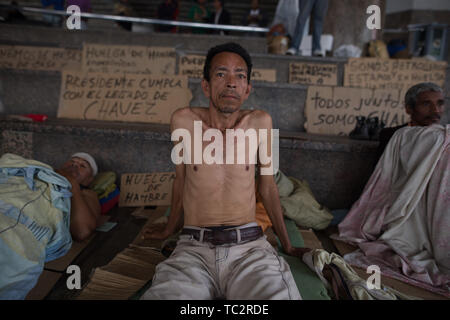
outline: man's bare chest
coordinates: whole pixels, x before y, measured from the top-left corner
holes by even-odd
[[[198,165],[220,165],[224,164],[231,165],[249,165],[256,164],[257,158],[256,158],[260,142],[260,135],[258,131],[252,128],[240,127],[231,129],[221,130],[213,128],[205,128],[199,123],[195,123],[193,129],[189,131],[189,135],[185,138],[184,149],[187,153],[187,158],[192,163]],[[239,167],[231,167],[223,169],[226,173],[228,170],[232,171]]]

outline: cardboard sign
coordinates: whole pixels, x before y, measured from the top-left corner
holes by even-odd
[[[171,114],[177,109],[188,106],[193,94],[188,88],[187,77],[178,76],[121,74],[69,72],[63,72],[58,113],[58,117],[77,119],[135,122],[170,123]]]
[[[139,46],[117,45],[87,44],[83,44],[83,60],[82,65],[83,71],[90,72],[121,73],[146,74],[154,74],[175,75],[176,53],[174,48],[166,47],[153,47]]]
[[[205,56],[201,55],[185,55],[180,57],[179,62],[179,74],[187,76],[191,78],[203,78],[203,70],[206,58]],[[263,69],[253,68],[251,75],[251,80],[263,81],[272,82],[276,82],[276,69]]]
[[[309,85],[324,85],[337,86],[337,64],[331,64],[308,63],[289,63],[289,83],[293,83]]]
[[[140,173],[136,174],[132,173],[122,174],[121,179],[119,203],[119,207],[132,207],[153,205],[160,206],[169,205],[171,204],[172,190],[172,185],[175,178],[175,172],[164,172],[162,173]]]
[[[447,63],[443,61],[431,61],[424,59],[389,59],[367,58],[350,58],[348,62],[345,66],[344,77],[344,86],[349,87],[356,87],[378,89],[392,89],[403,90],[421,82],[433,82],[442,87],[444,86],[446,73]]]
[[[64,69],[75,70],[79,70],[81,65],[81,50],[60,48],[27,46],[22,46],[0,45],[0,68],[31,70],[56,71],[60,71]]]
[[[334,87],[317,86],[311,86],[308,88],[305,114],[307,121],[305,128],[308,133],[312,133],[334,135],[347,135],[355,128],[356,122],[356,116],[377,117],[389,127],[397,126],[408,122],[409,118],[405,111],[404,102],[405,91],[393,90],[379,90],[360,88]]]
[[[276,70],[274,69],[264,69],[254,68],[253,70],[252,68],[251,78],[252,80],[270,82],[276,82]]]
[[[179,75],[183,75],[186,76],[193,78],[203,78],[203,69],[206,58],[205,56],[201,55],[184,55],[179,58]]]

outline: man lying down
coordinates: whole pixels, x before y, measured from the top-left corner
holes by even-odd
[[[450,125],[433,124],[429,126],[406,126],[398,130],[390,140],[360,198],[353,206],[350,212],[339,226],[339,239],[359,246],[359,250],[344,257],[351,264],[365,268],[370,265],[380,266],[381,273],[450,297],[450,147]]]
[[[58,258],[66,254],[72,244],[72,238],[77,241],[81,241],[89,237],[97,227],[101,211],[99,201],[95,192],[87,188],[97,173],[97,166],[94,159],[87,153],[76,153],[56,171],[46,164],[32,160],[28,160],[13,154],[4,154],[0,159],[0,299],[24,299],[28,293],[35,285],[43,269],[44,263]]]

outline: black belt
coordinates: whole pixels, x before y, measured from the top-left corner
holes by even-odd
[[[219,230],[215,229],[210,231],[204,230],[202,242],[209,242],[215,245],[221,245],[225,244],[238,243],[238,235],[236,229],[228,230]],[[240,233],[240,242],[247,241],[251,241],[255,240],[259,238],[264,234],[260,226],[253,226],[239,229]],[[192,235],[196,240],[200,241],[201,230],[192,229],[188,228],[183,228],[181,234]]]

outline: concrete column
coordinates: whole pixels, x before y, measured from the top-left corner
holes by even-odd
[[[368,6],[373,5],[378,5],[381,10],[381,26],[383,29],[384,23],[385,0],[329,0],[329,6],[323,32],[325,34],[332,34],[334,37],[333,50],[344,44],[352,44],[357,46],[361,49],[363,49],[365,44],[372,39],[372,31],[366,27],[366,22],[369,16],[366,12]],[[381,39],[381,33],[379,29],[377,32],[377,39]]]

